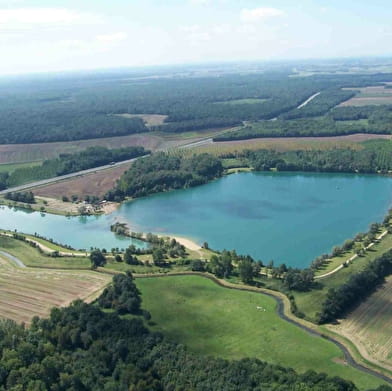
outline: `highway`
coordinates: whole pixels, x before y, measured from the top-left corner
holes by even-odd
[[[143,156],[115,163],[84,170],[64,175],[46,179],[28,183],[21,185],[13,187],[0,191],[0,196],[10,192],[18,192],[23,191],[42,186],[63,181],[71,178],[83,176],[116,167],[132,163],[133,162],[138,159],[148,156],[147,154]],[[212,138],[208,138],[196,141],[186,144],[182,145],[176,148],[182,149],[186,149],[196,147],[203,145],[210,144],[213,142]],[[165,149],[160,151],[166,152],[170,149]]]

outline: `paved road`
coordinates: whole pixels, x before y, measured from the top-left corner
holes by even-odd
[[[16,192],[30,189],[46,185],[63,181],[72,178],[82,176],[93,173],[112,168],[132,163],[136,160],[144,157],[149,155],[147,155],[127,160],[93,168],[72,173],[42,180],[29,183],[23,185],[17,186],[0,191],[0,195],[2,195],[11,192]],[[181,149],[186,149],[208,144],[213,142],[212,138],[205,139],[194,142],[177,147]],[[167,149],[161,151],[167,151]]]

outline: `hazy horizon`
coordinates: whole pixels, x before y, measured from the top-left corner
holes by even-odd
[[[320,1],[303,0],[295,4],[286,0],[265,1],[259,0],[167,0],[164,4],[157,0],[146,0],[142,2],[121,0],[109,4],[103,0],[87,0],[82,2],[74,0],[0,0],[0,44],[3,60],[0,64],[0,75],[104,69],[225,63],[371,57],[390,57],[392,53],[389,48],[392,41],[392,27],[389,23],[392,9],[386,0],[360,1],[347,0],[343,3],[336,0]]]

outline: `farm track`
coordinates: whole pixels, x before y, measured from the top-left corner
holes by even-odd
[[[155,275],[143,274],[138,275],[134,274],[134,278],[153,278],[183,276],[198,276],[206,278],[210,280],[221,287],[229,289],[244,291],[263,294],[274,299],[277,303],[277,307],[276,311],[278,316],[282,319],[298,327],[314,336],[323,338],[335,344],[342,352],[348,365],[367,374],[374,376],[392,385],[392,377],[383,374],[356,362],[347,347],[337,340],[329,336],[325,335],[311,327],[305,325],[299,322],[293,317],[287,315],[285,311],[285,300],[286,296],[277,292],[276,293],[260,288],[240,286],[237,286],[228,282],[216,278],[215,276],[203,273],[195,272],[184,272],[182,273],[171,273]]]

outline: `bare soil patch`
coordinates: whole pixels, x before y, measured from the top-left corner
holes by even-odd
[[[64,195],[71,199],[72,195],[76,195],[81,199],[88,195],[92,196],[95,195],[100,197],[104,196],[107,192],[115,186],[116,182],[131,165],[131,163],[129,163],[93,173],[52,184],[37,188],[31,191],[37,196],[53,198],[61,200]]]
[[[344,88],[344,90],[350,90],[359,91],[358,95],[342,103],[338,106],[355,106],[378,105],[387,105],[392,104],[392,89],[389,88],[385,88],[385,86],[369,86],[362,88]]]

